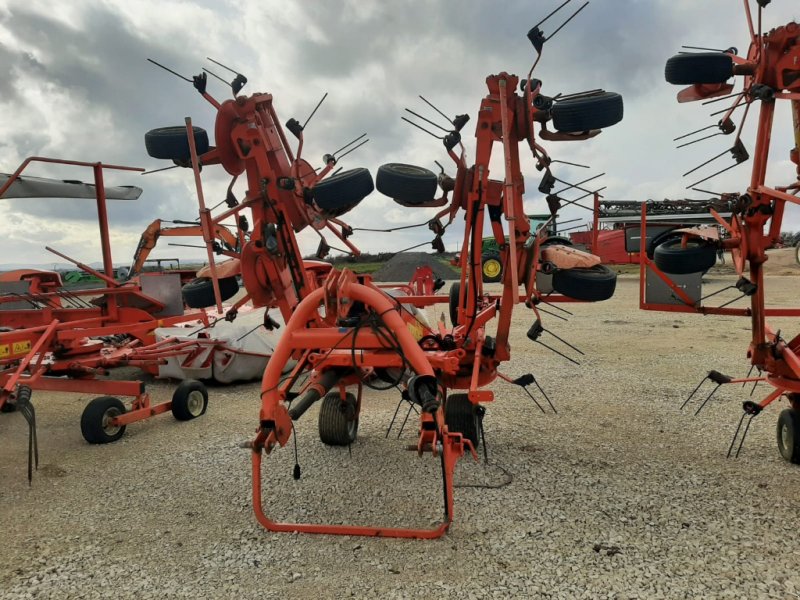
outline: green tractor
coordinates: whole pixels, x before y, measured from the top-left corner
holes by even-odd
[[[503,268],[500,250],[496,240],[493,236],[483,238],[482,267],[482,277],[484,283],[498,282],[502,280],[503,272]],[[547,234],[549,235],[543,244],[556,243],[567,245],[572,245],[570,240],[556,235],[556,226],[555,221],[549,224]],[[540,230],[551,217],[549,214],[533,214],[527,216],[529,220],[532,232],[536,232]]]

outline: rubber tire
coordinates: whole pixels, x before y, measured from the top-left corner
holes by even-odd
[[[318,428],[320,440],[325,444],[331,446],[348,446],[356,440],[358,428],[358,418],[350,418],[349,411],[356,411],[356,399],[349,391],[345,396],[345,405],[342,404],[339,391],[328,393],[323,399],[319,414]]]
[[[689,238],[687,248],[681,247],[682,241],[681,237],[669,239],[657,246],[654,252],[654,262],[659,269],[665,273],[672,274],[687,274],[701,272],[705,272],[716,264],[717,254],[715,246],[707,241],[699,238]]]
[[[494,252],[490,252],[482,255],[481,268],[482,280],[486,283],[492,283],[501,281],[503,274],[502,262],[498,253]],[[494,261],[498,263],[499,267],[498,273],[494,276],[487,275],[485,271],[486,264],[490,261]]]
[[[799,266],[800,264],[800,243],[799,243],[795,245],[795,256],[796,262]]]
[[[445,402],[445,422],[450,432],[454,432],[461,433],[464,439],[469,439],[472,443],[474,448],[477,449],[480,438],[480,427],[479,418],[477,412],[477,406],[470,401],[467,394],[463,393],[457,393],[448,395]]]
[[[376,188],[382,194],[406,204],[422,204],[432,201],[435,197],[437,186],[437,176],[431,171],[422,167],[400,163],[387,163],[378,168],[376,179]]]
[[[121,438],[126,429],[125,425],[119,427],[113,432],[109,434],[102,424],[105,417],[123,415],[126,411],[125,406],[119,398],[108,396],[101,396],[94,399],[87,404],[81,416],[81,431],[84,438],[89,444],[104,444],[113,442]]]
[[[335,217],[342,215],[356,206],[375,189],[371,173],[365,168],[357,168],[341,172],[324,179],[316,184],[313,189],[314,200],[319,209],[328,216]]]
[[[778,449],[782,457],[787,461],[794,464],[800,464],[800,415],[793,409],[784,409],[780,414],[777,423],[776,430],[776,434]],[[785,426],[787,429],[788,444],[784,445],[783,432]]]
[[[566,296],[577,300],[591,302],[607,300],[613,296],[616,286],[617,274],[605,265],[597,265],[590,268],[556,269],[553,274],[552,283],[554,290]]]
[[[206,411],[208,404],[208,393],[205,385],[196,380],[188,379],[181,382],[175,390],[172,397],[171,409],[175,419],[181,421],[188,421],[203,415]],[[194,405],[197,399],[198,391],[202,397],[202,407]]]
[[[147,132],[144,137],[146,150],[150,157],[158,159],[169,159],[181,162],[190,161],[191,155],[185,126],[174,126],[154,129]],[[209,139],[206,131],[199,127],[193,127],[194,140],[197,154],[201,155],[209,151]]]
[[[449,314],[453,327],[457,326],[458,312],[458,307],[460,292],[460,281],[456,281],[451,286],[449,292]]]
[[[559,236],[552,236],[547,238],[542,242],[540,244],[540,248],[552,245],[556,245],[573,246],[574,244],[570,239]]]
[[[676,234],[675,230],[681,228],[677,226],[671,229],[661,232],[648,241],[646,249],[646,254],[649,259],[653,261],[655,250],[657,247],[671,237],[676,236],[683,237],[680,233]]]
[[[611,92],[605,92],[592,96],[564,100],[555,104],[551,111],[554,128],[560,132],[571,133],[576,133],[609,127],[621,121],[623,117],[623,101],[621,95]]]
[[[214,306],[216,302],[214,293],[213,282],[211,278],[201,277],[193,280],[182,287],[182,294],[184,302],[189,308],[203,308]],[[234,296],[239,291],[239,285],[236,276],[233,276],[219,279],[219,284],[221,300],[224,301]]]
[[[733,76],[733,61],[729,54],[714,52],[679,54],[668,59],[665,68],[665,78],[668,83],[679,85],[708,84],[724,83]]]

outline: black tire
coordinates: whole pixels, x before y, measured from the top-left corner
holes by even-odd
[[[577,300],[590,302],[607,300],[613,296],[616,286],[617,274],[609,268],[603,265],[597,265],[590,268],[556,269],[553,274],[552,283],[554,290],[566,296]]]
[[[180,162],[185,162],[191,159],[188,137],[185,126],[176,126],[172,127],[164,127],[151,130],[145,134],[145,145],[148,155],[153,158],[162,159],[169,159]],[[209,142],[207,133],[203,128],[193,127],[193,132],[197,154],[201,155],[209,151]]]
[[[108,424],[109,419],[124,414],[126,410],[124,404],[117,398],[109,396],[103,396],[94,399],[88,403],[82,414],[80,423],[82,435],[87,442],[93,444],[104,444],[113,442],[121,438],[126,429],[125,425],[115,427]]]
[[[800,243],[799,243],[795,245],[795,256],[796,262],[799,266],[800,264]]]
[[[346,393],[344,404],[341,400],[339,391],[328,393],[324,398],[320,409],[318,425],[320,439],[324,444],[332,446],[347,446],[353,443],[357,437],[358,423],[356,400],[352,393]]]
[[[205,277],[195,279],[183,286],[182,293],[185,304],[190,308],[204,308],[212,306],[216,303],[212,279]],[[239,285],[236,276],[233,276],[219,279],[219,284],[221,300],[224,301],[234,296],[239,291]]]
[[[621,121],[623,117],[623,100],[619,94],[611,92],[605,92],[595,95],[564,100],[556,103],[552,110],[553,125],[556,130],[567,133],[577,133],[611,126]]]
[[[449,292],[449,314],[453,327],[457,326],[458,314],[458,310],[460,291],[460,282],[456,281],[451,286]]]
[[[11,413],[16,411],[17,409],[16,403],[12,403],[8,401],[6,401],[0,408],[0,413]]]
[[[435,198],[437,183],[437,176],[431,171],[422,167],[399,163],[387,163],[378,168],[376,179],[376,187],[379,192],[402,203],[414,205],[429,202]]]
[[[489,252],[482,255],[481,269],[483,282],[491,283],[501,281],[503,274],[502,262],[499,253],[493,252]]]
[[[188,421],[203,415],[206,411],[208,403],[208,393],[205,385],[195,380],[189,379],[181,382],[175,390],[172,397],[171,410],[176,420],[183,421]]]
[[[655,250],[658,246],[673,237],[681,238],[683,234],[675,233],[675,230],[680,228],[676,226],[660,233],[656,235],[651,239],[649,239],[646,248],[646,254],[649,259],[653,261]]]
[[[356,206],[368,195],[374,190],[374,182],[367,168],[356,168],[333,175],[317,183],[313,189],[313,196],[316,204],[322,212],[329,216],[334,217],[342,215]]]
[[[478,407],[469,400],[468,394],[461,393],[447,395],[445,406],[445,422],[450,432],[454,432],[461,433],[464,439],[469,439],[472,443],[473,447],[477,449],[480,438],[480,422],[478,414]]]
[[[776,431],[777,443],[780,454],[785,460],[794,464],[800,464],[800,417],[794,409],[784,409],[780,414],[777,423]]]
[[[687,274],[701,272],[705,272],[716,264],[717,256],[717,250],[715,244],[700,238],[689,238],[686,247],[682,247],[682,237],[669,238],[655,248],[653,260],[657,267],[665,273],[674,274]]]
[[[569,239],[564,237],[558,236],[550,236],[540,243],[540,247],[544,247],[552,245],[558,245],[573,246],[573,242]]]
[[[668,59],[665,68],[665,78],[668,83],[680,85],[707,84],[723,83],[733,76],[733,62],[730,54],[716,52],[678,54]]]

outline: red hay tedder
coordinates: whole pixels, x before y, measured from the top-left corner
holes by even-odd
[[[545,97],[542,82],[532,77],[538,58],[525,80],[505,72],[486,77],[488,92],[477,111],[475,162],[468,164],[460,133],[470,118],[466,114],[450,118],[428,103],[446,122],[440,139],[457,172],[453,178],[411,165],[392,163],[379,167],[376,179],[364,168],[331,173],[343,149],[325,156],[318,172],[302,157],[304,124],[290,118],[285,127],[299,142],[294,153],[275,111],[272,94],[237,95],[247,79],[234,70],[233,98],[220,103],[206,92],[206,73],[189,80],[217,111],[212,148],[204,131],[191,125],[157,129],[145,135],[149,155],[193,168],[200,205],[200,221],[209,256],[209,268],[218,304],[220,298],[218,266],[214,264],[213,231],[224,220],[233,217],[242,224],[245,209],[251,214],[253,225],[240,251],[218,248],[217,252],[233,258],[228,276],[240,272],[247,294],[241,301],[279,310],[287,324],[263,375],[258,431],[251,443],[254,506],[258,521],[270,531],[399,537],[436,538],[447,530],[453,518],[453,473],[457,461],[466,451],[476,456],[483,406],[495,398],[487,386],[500,376],[499,366],[511,358],[509,339],[512,312],[522,303],[535,319],[527,335],[535,341],[544,331],[537,306],[543,301],[604,300],[613,294],[617,277],[595,257],[556,244],[542,247],[547,227],[533,233],[523,210],[524,181],[518,145],[526,144],[544,177],[539,187],[555,217],[561,202],[551,191],[557,179],[551,172],[551,159],[538,139],[557,141],[586,140],[622,119],[623,107],[620,95],[599,90],[566,96]],[[432,529],[417,529],[273,522],[265,513],[261,496],[262,457],[289,443],[295,421],[320,399],[319,436],[325,444],[347,446],[355,440],[362,406],[362,389],[376,378],[403,387],[403,396],[420,409],[418,453],[430,452],[442,462],[445,519]],[[330,232],[353,253],[359,252],[348,238],[354,230],[339,219],[376,188],[408,209],[443,207],[426,225],[434,234],[433,248],[443,250],[442,234],[459,214],[465,222],[460,262],[461,276],[446,295],[435,294],[440,285],[417,283],[413,294],[391,293],[373,283],[369,276],[303,262],[295,234],[310,226],[320,234],[320,259],[329,249],[322,232]],[[214,217],[205,204],[199,168],[220,165],[231,177],[228,209]],[[487,220],[498,246],[503,267],[502,292],[495,296],[484,289],[481,276],[482,236]],[[417,309],[447,304],[452,323],[429,324]],[[504,166],[501,178],[490,178],[490,157],[499,146]],[[539,57],[546,39],[538,24],[527,33]],[[241,203],[230,192],[238,177],[246,178],[247,192]],[[486,325],[497,318],[496,336],[487,335]],[[529,374],[513,382],[522,386],[536,382]],[[288,376],[284,375],[289,360],[297,361]]]
[[[676,230],[651,241],[655,246],[652,258],[642,259],[640,305],[642,309],[745,316],[751,319],[752,337],[747,353],[751,368],[746,378],[733,378],[712,370],[684,403],[684,408],[707,378],[716,385],[697,410],[702,409],[720,385],[731,383],[764,382],[772,386],[772,391],[760,402],[743,402],[744,411],[728,450],[731,456],[746,415],[750,417],[742,433],[736,453],[740,451],[752,419],[774,401],[785,395],[791,406],[780,414],[777,427],[777,442],[782,457],[794,463],[800,462],[800,336],[786,338],[766,324],[766,317],[800,316],[800,308],[766,308],[763,267],[768,258],[765,250],[778,246],[786,203],[799,204],[800,180],[800,24],[793,22],[762,33],[762,12],[770,0],[758,0],[757,19],[753,18],[750,0],[743,0],[750,38],[747,56],[739,56],[736,49],[677,54],[666,62],[665,77],[670,84],[690,85],[678,94],[678,102],[734,98],[717,123],[681,137],[686,137],[715,128],[719,131],[688,143],[736,132],[737,127],[732,118],[737,109],[744,108],[732,146],[686,174],[692,173],[730,152],[735,163],[686,187],[692,188],[750,158],[741,137],[744,123],[753,107],[758,109],[758,125],[749,187],[742,193],[717,194],[722,208],[711,209],[710,213],[725,233],[724,240],[717,235],[717,228]],[[789,158],[797,167],[794,181],[785,186],[769,187],[765,182],[776,103],[790,101],[795,141]],[[729,251],[739,278],[734,287],[740,296],[719,306],[707,306],[702,301],[724,290],[701,297],[701,274],[713,265],[719,249]],[[750,308],[734,308],[727,305],[743,297],[750,297]],[[727,82],[735,75],[743,80],[743,91],[733,93],[734,85]],[[646,231],[648,210],[642,209],[641,230]],[[758,368],[759,377],[749,377]],[[723,209],[731,215],[722,217]]]

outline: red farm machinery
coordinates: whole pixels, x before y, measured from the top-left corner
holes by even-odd
[[[59,391],[98,394],[97,398],[88,403],[81,417],[81,432],[89,443],[108,443],[122,436],[128,424],[171,410],[178,420],[190,420],[205,413],[208,397],[204,385],[198,381],[185,380],[176,388],[172,401],[153,405],[142,381],[128,381],[105,377],[110,369],[121,366],[136,366],[155,375],[166,358],[191,355],[205,344],[202,340],[179,342],[173,338],[157,341],[154,332],[157,328],[188,323],[201,330],[210,323],[205,311],[185,311],[181,299],[179,274],[145,274],[135,281],[122,282],[115,280],[109,238],[107,199],[134,200],[141,194],[141,189],[129,186],[108,187],[103,183],[106,170],[143,171],[132,167],[37,157],[30,157],[0,185],[0,198],[83,198],[96,200],[103,264],[103,270],[99,271],[48,248],[53,253],[75,264],[101,282],[99,287],[76,289],[64,286],[59,272],[23,269],[0,274],[0,412],[12,412],[18,409],[29,422],[29,479],[34,457],[37,462],[35,414],[31,401],[32,391]],[[94,184],[70,180],[63,181],[21,175],[31,163],[66,165],[93,169]],[[119,397],[132,398],[127,407]]]
[[[302,158],[305,124],[291,118],[282,127],[270,93],[238,95],[247,79],[233,69],[232,98],[221,102],[208,94],[206,73],[187,79],[216,110],[213,147],[205,131],[191,125],[155,129],[145,136],[149,154],[193,169],[200,205],[200,223],[209,254],[209,274],[219,304],[219,266],[214,263],[213,231],[226,218],[253,225],[240,249],[216,248],[218,254],[229,256],[227,276],[240,275],[247,292],[242,300],[279,311],[287,324],[263,375],[257,433],[248,446],[252,456],[253,502],[257,520],[270,531],[399,537],[436,538],[445,533],[453,518],[453,470],[465,452],[476,455],[483,406],[495,399],[488,385],[501,375],[500,366],[511,358],[509,339],[512,313],[523,305],[534,320],[527,337],[536,341],[544,331],[539,312],[541,302],[608,299],[613,293],[617,277],[594,257],[560,245],[542,246],[548,227],[533,232],[523,210],[524,179],[518,146],[525,143],[543,177],[538,190],[547,195],[552,219],[560,209],[550,157],[539,142],[588,140],[622,119],[623,107],[620,95],[599,90],[571,95],[545,96],[542,82],[533,77],[538,58],[525,79],[504,72],[486,77],[487,93],[477,110],[475,161],[468,162],[461,136],[469,115],[449,117],[426,101],[443,121],[439,138],[455,167],[454,177],[412,165],[390,163],[379,167],[375,181],[366,168],[332,172],[344,149],[324,156],[320,170]],[[428,452],[441,461],[444,497],[444,520],[430,529],[276,522],[266,515],[262,493],[263,458],[289,443],[295,421],[320,400],[319,437],[328,445],[349,446],[357,436],[364,387],[377,379],[402,387],[402,395],[419,408],[418,453]],[[320,235],[319,259],[329,247],[323,232],[334,236],[353,253],[359,252],[349,239],[354,230],[339,218],[376,189],[410,210],[434,207],[442,209],[426,223],[433,236],[433,247],[443,250],[442,236],[459,215],[465,221],[459,261],[461,276],[445,296],[436,294],[439,284],[417,285],[411,294],[392,293],[362,275],[302,259],[295,234],[309,227]],[[246,179],[247,192],[240,202],[231,193],[228,208],[216,216],[205,205],[201,172],[219,164],[232,179],[229,192],[239,177]],[[481,268],[484,225],[491,229],[502,267],[502,292],[494,295],[483,288]],[[429,325],[417,311],[433,305],[446,305],[452,322]],[[541,22],[527,34],[539,58],[546,40]],[[491,178],[489,165],[493,150],[500,148],[504,160],[500,178]],[[496,335],[488,335],[487,324],[495,319]],[[519,386],[534,382],[531,375],[516,382]],[[297,140],[296,150],[291,149],[287,132]],[[546,274],[548,290],[536,283]]]
[[[757,7],[749,0],[743,2],[751,42],[745,56],[739,56],[736,48],[721,50],[687,47],[701,52],[684,52],[667,60],[665,74],[668,83],[689,86],[678,93],[678,102],[703,100],[705,104],[731,98],[731,106],[714,114],[723,114],[717,123],[677,138],[695,137],[690,144],[721,135],[734,137],[731,147],[685,174],[690,175],[728,154],[734,163],[686,187],[693,189],[715,176],[751,159],[742,137],[743,126],[752,108],[758,119],[749,184],[745,192],[717,194],[716,206],[708,209],[717,227],[677,229],[651,241],[655,246],[652,257],[641,261],[640,305],[642,309],[749,317],[753,334],[747,352],[751,372],[744,378],[735,378],[712,370],[683,404],[685,408],[707,379],[715,385],[697,409],[698,413],[722,384],[763,382],[772,387],[770,393],[760,401],[744,401],[742,415],[727,454],[739,453],[753,418],[774,401],[784,396],[791,406],[780,413],[777,428],[777,442],[781,455],[792,463],[800,462],[800,336],[788,337],[766,325],[767,317],[800,317],[800,308],[776,308],[764,306],[766,297],[763,267],[768,258],[766,251],[781,244],[781,230],[786,204],[799,204],[800,183],[800,24],[793,22],[762,32],[762,15],[770,0],[757,0]],[[792,183],[770,188],[765,182],[777,103],[788,102],[791,106],[795,144],[788,157],[796,167]],[[731,287],[737,297],[721,304],[710,299],[723,289],[702,296],[701,274],[714,264],[719,250],[729,251],[738,279]],[[644,204],[641,211],[641,230],[645,232],[651,213]],[[749,298],[750,307],[738,308],[727,305],[741,298]],[[735,92],[731,77],[742,79],[742,91]],[[732,118],[741,115],[738,126]],[[757,368],[758,376],[750,377]]]

